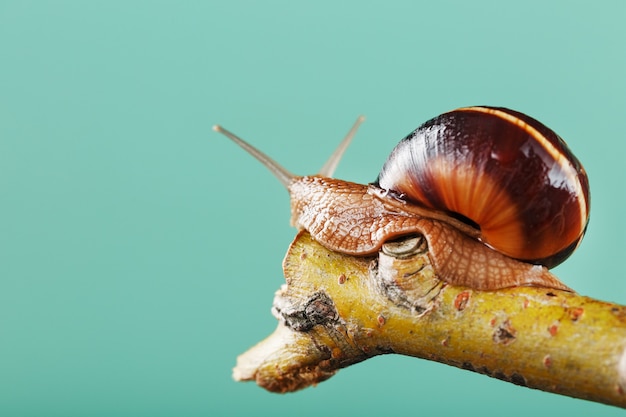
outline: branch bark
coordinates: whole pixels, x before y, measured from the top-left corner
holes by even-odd
[[[274,392],[288,392],[301,389],[329,378],[339,369],[379,354],[396,353],[437,361],[528,387],[626,408],[626,307],[596,300],[570,292],[531,287],[520,287],[488,292],[450,285],[438,280],[429,260],[425,241],[418,236],[386,244],[376,257],[355,257],[329,251],[314,241],[307,232],[301,232],[290,247],[284,261],[286,283],[276,294],[272,312],[280,321],[274,333],[239,357],[233,375],[237,381],[255,380],[262,387]]]

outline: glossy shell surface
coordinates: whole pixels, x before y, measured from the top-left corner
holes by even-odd
[[[521,113],[504,108],[482,107],[468,107],[446,113],[427,122],[403,139],[392,152],[377,179],[376,185],[411,203],[446,212],[480,226],[480,240],[507,256],[552,267],[566,259],[582,239],[589,217],[589,186],[587,176],[581,164],[558,135],[535,119]]]

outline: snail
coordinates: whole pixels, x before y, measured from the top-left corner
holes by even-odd
[[[331,250],[356,256],[372,255],[387,241],[407,235],[420,234],[426,238],[430,259],[439,278],[448,283],[483,290],[495,290],[508,287],[531,285],[572,291],[548,270],[566,259],[582,241],[589,218],[590,199],[588,178],[581,164],[558,135],[536,120],[522,113],[504,108],[477,106],[456,109],[429,120],[404,138],[393,150],[374,183],[364,185],[332,178],[333,173],[349,142],[364,119],[360,117],[317,176],[295,176],[263,153],[219,125],[213,129],[227,136],[268,167],[288,190],[291,198],[292,225],[307,230],[316,241]]]

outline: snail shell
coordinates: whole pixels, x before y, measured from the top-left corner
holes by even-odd
[[[479,227],[481,241],[507,256],[550,267],[557,265],[571,254],[583,237],[589,219],[589,186],[587,176],[581,164],[558,135],[535,119],[521,113],[503,108],[481,107],[469,107],[448,112],[425,123],[400,142],[392,152],[379,174],[376,184],[383,189],[391,191],[401,199],[430,208],[443,211]]]

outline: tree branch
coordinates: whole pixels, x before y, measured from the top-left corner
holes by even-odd
[[[326,380],[339,369],[379,354],[396,353],[437,361],[484,374],[523,386],[626,408],[626,307],[599,301],[573,293],[543,288],[523,287],[487,292],[449,285],[438,280],[428,259],[426,243],[420,236],[385,245],[376,257],[353,257],[330,251],[313,241],[308,233],[302,231],[289,248],[284,263],[286,283],[276,294],[273,311],[280,323],[274,333],[239,357],[233,375],[239,381],[255,380],[260,386],[275,392],[290,392]]]

